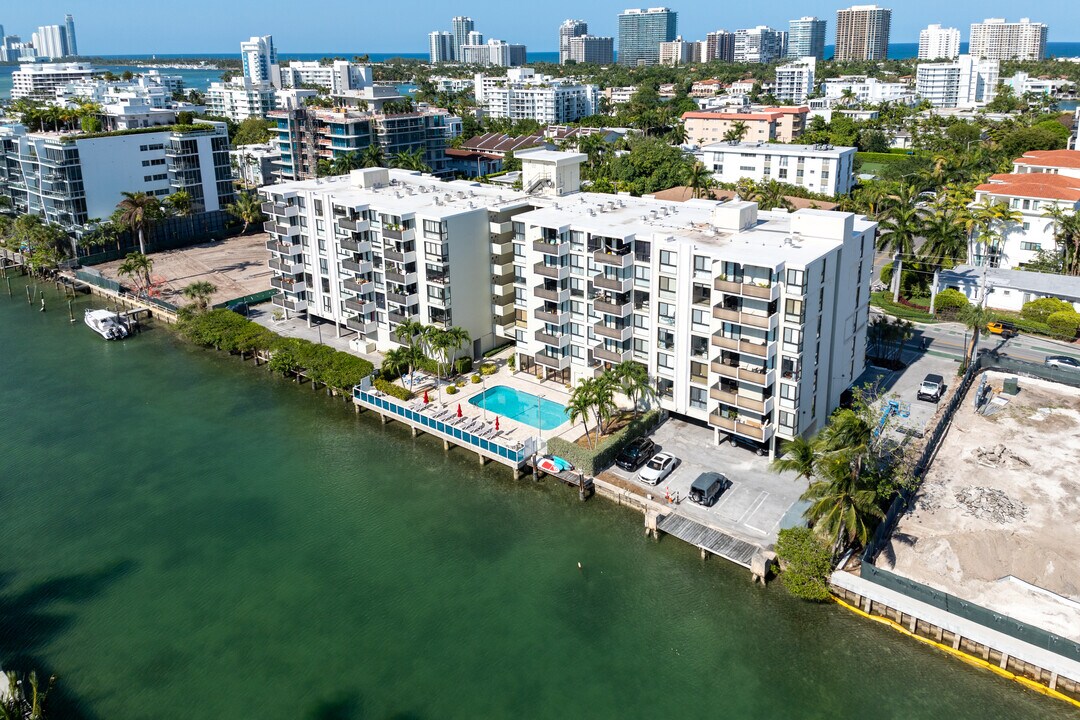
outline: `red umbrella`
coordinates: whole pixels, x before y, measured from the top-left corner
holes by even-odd
[[[462,409],[460,403],[457,406],[457,417],[460,418],[463,416]]]
[[[495,420],[495,430],[499,430],[500,428],[499,421],[499,417],[497,416]]]
[[[429,401],[428,391],[425,389],[423,397],[423,403],[428,405]]]

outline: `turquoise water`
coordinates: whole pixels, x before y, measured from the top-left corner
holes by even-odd
[[[443,451],[439,442],[368,414],[358,416],[344,403],[231,358],[190,347],[158,327],[122,342],[105,342],[80,322],[86,298],[74,306],[75,324],[51,289],[45,293],[48,313],[27,304],[19,281],[10,299],[0,280],[0,665],[59,674],[53,720],[346,720],[406,718],[743,718],[961,720],[1077,718],[1066,706],[942,655],[841,609],[795,602],[779,585],[753,586],[746,571],[719,561],[699,562],[696,550],[669,538],[656,543],[643,537],[641,516],[599,499],[584,503],[559,483],[513,480],[504,466],[479,467],[474,453]]]
[[[551,430],[568,421],[567,409],[558,403],[506,386],[495,386],[469,400],[470,404],[483,408],[497,416],[502,416],[544,431]]]

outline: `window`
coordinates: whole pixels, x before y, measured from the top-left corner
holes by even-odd
[[[691,387],[689,404],[691,408],[699,410],[707,410],[707,394],[704,388]]]
[[[647,356],[648,352],[648,344],[647,340],[639,338],[633,338],[633,351],[636,356]]]
[[[676,254],[671,251],[662,250],[660,253],[660,265],[664,267],[674,267],[676,263]]]
[[[803,320],[803,301],[789,298],[785,300],[785,320],[789,322],[796,322],[801,323]]]
[[[438,221],[425,219],[423,222],[423,232],[425,237],[434,238],[440,238],[446,234],[446,228],[445,223]]]
[[[711,301],[711,291],[710,286],[706,284],[694,283],[692,289],[692,303],[696,305],[709,305]]]
[[[691,361],[690,366],[690,381],[701,384],[707,384],[707,365],[704,363],[695,361]]]
[[[634,265],[635,285],[646,287],[650,286],[650,278],[651,276],[649,267],[642,265]]]
[[[692,312],[692,325],[694,330],[707,330],[709,323],[709,314],[707,311],[699,309],[694,309]]]
[[[691,336],[690,355],[693,357],[700,357],[707,358],[709,350],[709,341],[706,337]]]
[[[424,242],[424,250],[428,260],[439,262],[448,262],[448,246],[440,242]]]
[[[778,415],[779,419],[779,424],[784,428],[792,432],[795,430],[795,414],[793,413],[781,411]]]
[[[662,353],[658,353],[657,357],[658,367],[668,370],[673,370],[674,364],[673,356]]]
[[[677,284],[674,277],[666,276],[659,276],[659,287],[661,295],[667,297],[674,298],[677,292]]]
[[[699,275],[701,274],[708,275],[711,271],[712,264],[710,258],[706,256],[694,255],[693,258],[695,275]]]
[[[645,329],[649,328],[648,319],[646,316],[639,314],[633,314],[633,326],[636,328]]]
[[[572,336],[579,337],[584,337],[584,326],[579,323],[570,323],[570,332]]]
[[[1041,251],[1041,243],[1030,242],[1024,241],[1026,242],[1021,242],[1021,250],[1030,251]],[[1027,224],[1025,222],[1025,227]]]
[[[784,327],[783,348],[785,351],[799,353],[801,350],[802,330],[796,328]]]
[[[804,273],[802,270],[788,269],[786,273],[786,281],[788,291],[800,294],[804,291]]]
[[[675,306],[668,303],[658,303],[659,315],[658,319],[661,324],[670,325],[674,325],[675,321]]]
[[[319,261],[320,274],[324,276],[328,274],[328,261],[324,258],[320,258]]]

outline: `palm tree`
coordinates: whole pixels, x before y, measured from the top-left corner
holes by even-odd
[[[397,154],[394,159],[394,165],[399,168],[419,172],[430,172],[431,169],[424,160],[424,148],[417,147],[412,150],[406,150]]]
[[[377,167],[386,167],[386,157],[382,146],[378,142],[374,142],[364,149],[362,156],[362,164],[364,168]]]
[[[337,156],[330,163],[330,174],[335,175],[341,175],[348,174],[351,170],[362,168],[362,160],[359,154],[355,150],[348,153]]]
[[[833,543],[834,554],[846,543],[857,542],[864,546],[870,538],[873,520],[883,518],[884,514],[877,504],[877,493],[866,485],[864,477],[845,454],[824,459],[819,465],[816,478],[800,498],[811,503],[805,513],[819,534]]]
[[[740,200],[748,202],[756,202],[760,197],[760,192],[757,183],[751,179],[743,177],[735,183],[735,190],[737,195]]]
[[[123,198],[117,206],[118,213],[116,219],[119,224],[137,235],[140,254],[146,255],[145,237],[154,221],[161,217],[161,208],[160,203],[155,196],[142,192],[122,192]]]
[[[6,720],[45,720],[44,706],[48,695],[53,688],[57,680],[56,676],[50,676],[45,688],[41,688],[35,671],[31,671],[25,683],[16,672],[6,672],[7,687],[0,690],[0,715]]]
[[[217,289],[215,285],[207,281],[198,281],[190,284],[183,288],[182,293],[185,297],[193,301],[199,311],[205,311],[209,303],[210,299]]]
[[[251,224],[262,222],[265,216],[263,215],[258,197],[252,193],[241,192],[236,196],[236,200],[225,208],[228,213],[241,220],[243,223],[241,234],[246,233]]]
[[[384,375],[393,376],[397,376],[401,381],[403,389],[405,388],[405,371],[410,368],[412,357],[408,348],[393,348],[387,351],[381,364],[381,370]]]
[[[985,258],[984,263],[991,267],[996,265],[1003,240],[1012,225],[1022,222],[1023,216],[1019,210],[1012,209],[1005,201],[995,201],[987,194],[972,210],[973,224],[978,236],[972,239],[984,248]]]
[[[735,145],[742,142],[749,130],[748,126],[745,122],[740,120],[733,123],[723,136],[723,140],[731,145]]]
[[[881,233],[878,237],[876,245],[878,250],[889,251],[899,256],[899,262],[894,263],[893,272],[898,288],[901,281],[900,273],[904,262],[914,256],[914,243],[923,230],[922,211],[916,203],[917,196],[912,186],[901,186],[900,192],[893,198],[879,222]]]
[[[655,396],[655,392],[650,382],[647,368],[642,364],[632,361],[625,361],[615,366],[610,372],[612,376],[618,384],[620,390],[634,403],[634,415],[638,415],[638,404],[639,400],[651,399]]]
[[[681,145],[687,142],[688,136],[685,126],[681,123],[675,123],[669,131],[667,137],[669,142],[673,145]]]
[[[706,198],[710,196],[710,190],[713,184],[712,176],[702,162],[696,162],[688,169],[686,184],[691,188],[693,197],[698,198]]]
[[[413,382],[413,369],[423,356],[418,344],[424,339],[425,331],[424,325],[416,321],[408,320],[397,325],[393,332],[398,342],[407,346],[408,361],[410,380],[410,389]]]
[[[852,104],[857,100],[857,96],[851,87],[846,87],[841,93],[840,98],[841,104],[848,106]]]
[[[922,231],[925,241],[920,250],[920,258],[922,262],[936,269],[948,266],[952,267],[966,260],[967,252],[967,238],[963,219],[958,211],[943,203],[924,216]]]
[[[818,450],[814,443],[801,437],[796,438],[783,444],[783,454],[772,462],[772,468],[778,472],[792,471],[796,473],[797,478],[803,478],[810,482],[816,471],[819,458]]]
[[[190,215],[193,210],[193,199],[190,193],[184,190],[180,190],[166,197],[164,203],[173,214],[180,217],[185,217]]]
[[[145,289],[149,289],[151,282],[150,274],[153,267],[153,261],[147,256],[141,253],[133,253],[128,254],[117,270],[119,275],[129,277],[136,285],[137,290],[142,290],[142,282],[145,282]]]
[[[450,352],[450,370],[454,370],[456,365],[456,355],[462,348],[471,342],[471,337],[469,333],[466,329],[456,326],[452,326],[444,331],[445,336],[447,343],[447,348]]]
[[[572,391],[566,407],[571,422],[574,423],[580,420],[583,426],[590,449],[594,447],[594,441],[588,430],[587,423],[592,404],[591,399],[580,386]]]
[[[790,212],[795,210],[795,206],[785,194],[784,186],[776,180],[768,180],[763,183],[757,185],[757,202],[761,210],[770,210],[778,207]]]
[[[972,339],[965,351],[964,370],[971,363],[977,346],[980,333],[991,319],[991,313],[981,304],[970,304],[962,308],[958,317],[972,332]]]
[[[1080,214],[1066,211],[1059,205],[1055,204],[1043,214],[1043,217],[1050,219],[1054,229],[1054,238],[1061,250],[1063,261],[1063,273],[1070,275],[1080,275]]]

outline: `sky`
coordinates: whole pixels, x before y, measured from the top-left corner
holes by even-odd
[[[218,0],[184,0],[180,3],[145,0],[3,0],[0,4],[0,23],[8,34],[20,34],[26,40],[38,25],[61,24],[66,12],[74,15],[81,54],[200,53],[238,52],[239,42],[253,35],[273,34],[278,53],[344,53],[427,52],[427,32],[449,28],[452,15],[471,16],[483,36],[527,45],[532,52],[557,50],[557,28],[566,17],[587,20],[591,34],[616,36],[617,14],[630,5],[625,1],[544,0],[540,2],[514,2],[506,0],[456,0],[452,2],[360,0],[258,0],[254,2],[222,2]],[[879,5],[892,8],[892,42],[917,42],[919,30],[931,22],[959,28],[966,42],[970,24],[990,16],[1018,20],[1018,7],[1031,7],[1032,20],[1049,24],[1049,41],[1080,41],[1076,5],[1070,0],[1023,4],[1013,0],[878,0]],[[688,40],[701,40],[707,31],[767,25],[785,30],[789,19],[814,14],[828,21],[828,44],[832,44],[836,9],[870,0],[774,0],[768,3],[722,2],[718,0],[674,0],[669,7],[679,12],[679,32]]]

